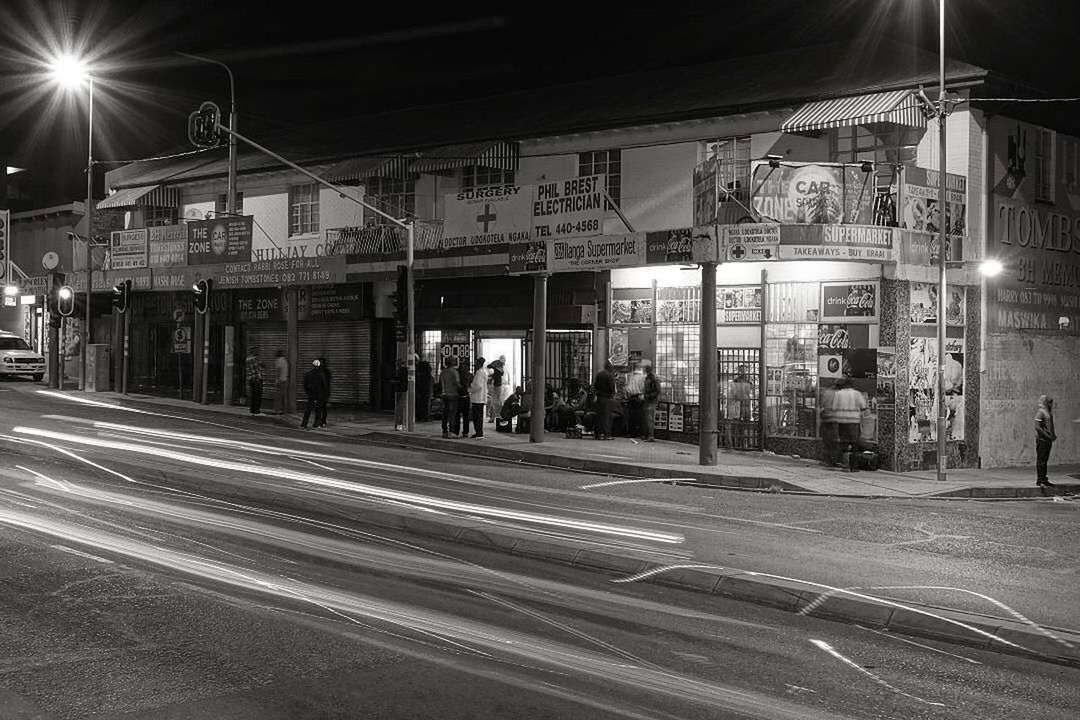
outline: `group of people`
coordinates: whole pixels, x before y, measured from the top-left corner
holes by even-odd
[[[331,375],[324,357],[318,357],[303,376],[303,385],[307,400],[300,427],[306,429],[313,413],[314,415],[313,428],[326,427],[327,406],[331,390]],[[248,388],[249,410],[250,415],[262,415],[261,409],[264,381],[262,363],[258,356],[257,348],[250,347],[245,362],[245,374]],[[283,350],[277,350],[274,366],[275,386],[274,401],[274,413],[281,415],[285,414],[287,405],[286,400],[289,392],[290,374],[289,362]]]

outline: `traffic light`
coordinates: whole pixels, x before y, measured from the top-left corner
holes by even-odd
[[[407,265],[399,265],[396,281],[396,289],[392,297],[394,305],[394,316],[397,322],[403,324],[407,323],[408,271]]]
[[[212,288],[212,282],[207,279],[203,279],[195,283],[192,287],[194,295],[194,303],[196,311],[200,314],[205,314],[210,306],[210,296]]]
[[[121,313],[126,312],[129,306],[131,282],[130,280],[124,280],[113,287],[112,305]]]
[[[189,115],[188,128],[188,136],[193,145],[200,148],[216,147],[221,141],[221,134],[218,128],[220,120],[220,110],[215,103],[207,101],[203,103],[198,110],[193,112]]]
[[[65,317],[69,317],[74,313],[75,307],[75,292],[70,286],[64,285],[59,288],[57,295],[57,307],[59,314]]]

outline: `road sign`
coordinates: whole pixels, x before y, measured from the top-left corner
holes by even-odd
[[[183,322],[185,318],[185,312],[183,308],[178,307],[174,309],[173,316],[173,321],[179,324]]]
[[[191,343],[191,330],[190,326],[179,326],[174,330],[173,339],[174,352],[178,354],[190,354],[192,350]]]

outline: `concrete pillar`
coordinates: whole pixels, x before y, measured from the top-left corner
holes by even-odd
[[[193,334],[191,351],[192,369],[192,402],[199,402],[201,395],[203,367],[203,356],[204,316],[196,311],[194,315]]]
[[[532,364],[532,385],[531,389],[532,407],[530,423],[530,443],[544,443],[544,387],[546,382],[545,367],[547,320],[547,275],[539,274],[534,277]]]
[[[289,389],[285,404],[286,412],[291,413],[297,413],[297,391],[300,374],[298,366],[299,357],[298,317],[300,288],[293,286],[285,290],[286,304],[287,341],[286,353],[289,366]]]
[[[701,306],[699,382],[700,417],[701,423],[699,439],[699,465],[717,465],[717,416],[718,406],[717,377],[716,273],[716,263],[702,263],[701,267],[702,279]]]
[[[223,370],[223,405],[227,406],[232,404],[234,393],[235,351],[235,343],[236,329],[234,325],[228,325],[224,327]]]

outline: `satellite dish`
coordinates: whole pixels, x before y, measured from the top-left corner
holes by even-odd
[[[43,268],[49,271],[53,270],[59,265],[59,257],[57,253],[50,251],[44,254],[41,261]]]
[[[204,215],[202,211],[194,207],[190,207],[185,213],[185,219],[190,220],[196,221],[200,221],[204,219]]]

